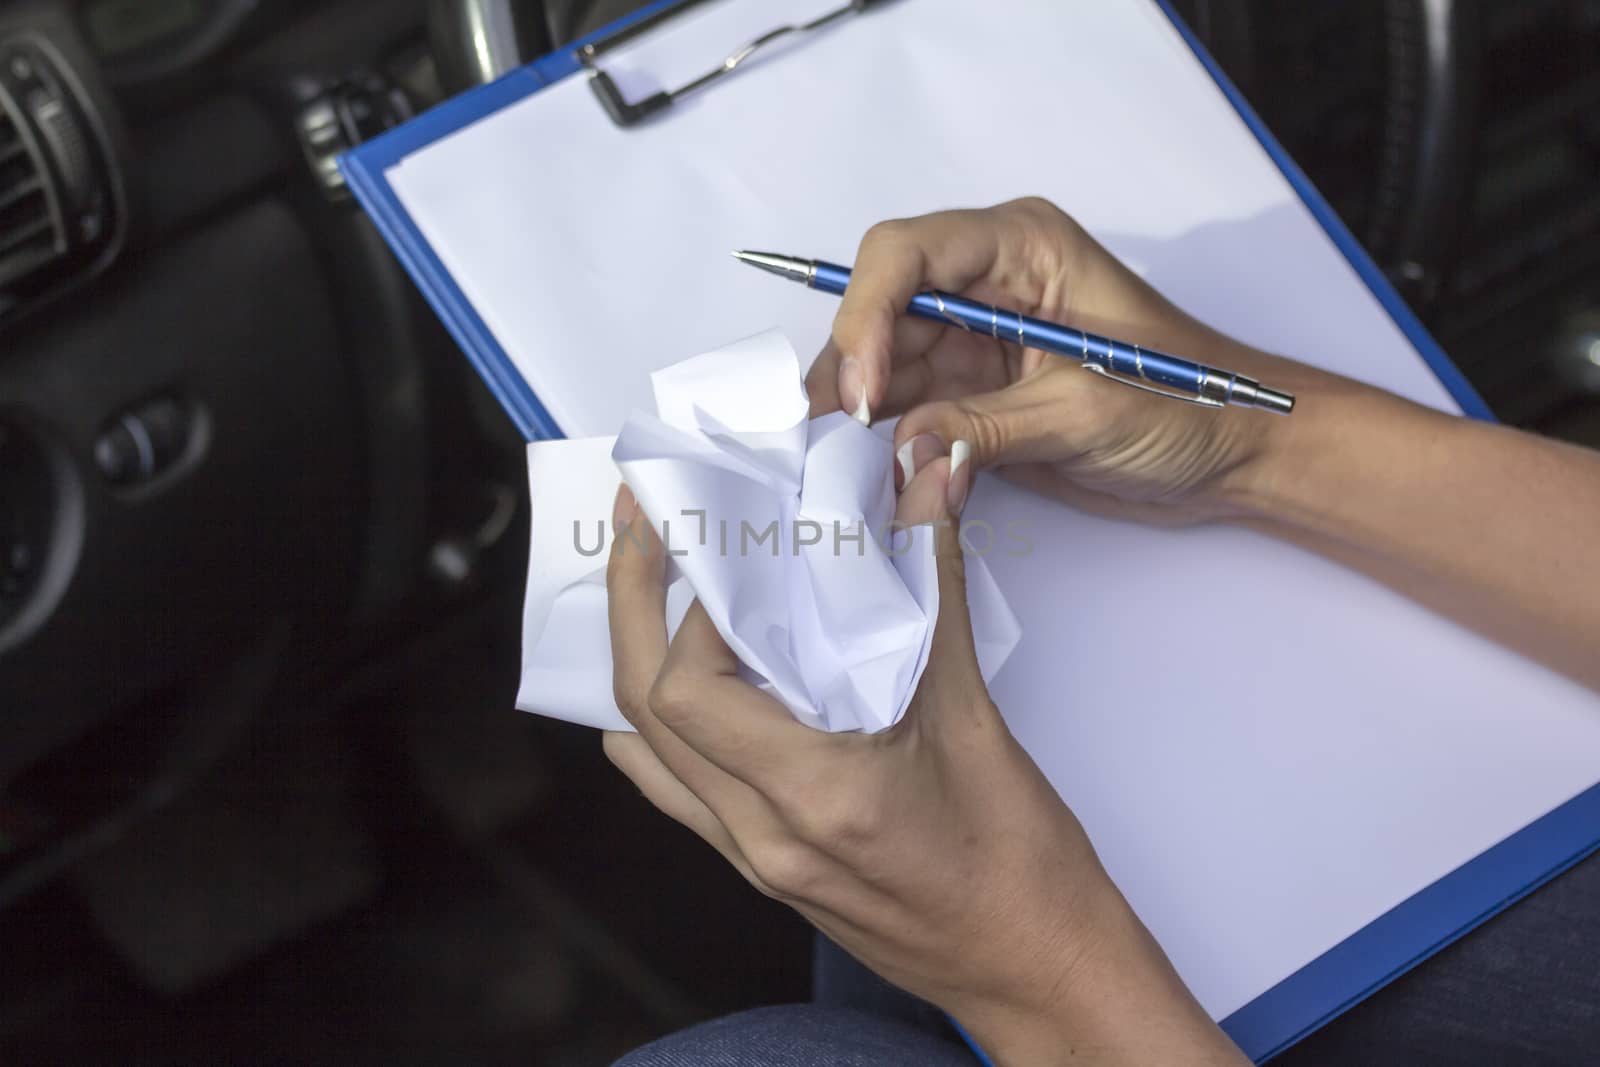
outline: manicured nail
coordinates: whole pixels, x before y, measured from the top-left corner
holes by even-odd
[[[854,359],[845,359],[841,365],[839,377],[839,389],[841,405],[846,410],[852,411],[853,417],[867,427],[871,425],[871,415],[864,374],[860,363]]]
[[[913,462],[918,470],[924,469],[938,458],[947,454],[946,445],[941,437],[934,433],[922,433],[911,440]]]
[[[625,483],[620,488],[615,501],[613,519],[613,532],[618,531],[630,524],[638,513],[639,509],[635,496]]]
[[[914,441],[908,441],[896,452],[896,458],[899,465],[902,477],[900,485],[901,489],[910,484],[916,473]]]
[[[948,500],[951,513],[958,515],[962,514],[970,491],[972,471],[969,461],[971,457],[971,445],[964,441],[956,441],[951,450],[951,463],[948,490]]]
[[[864,426],[871,428],[872,418],[867,399],[863,391],[859,402],[852,416]]]
[[[923,470],[937,459],[948,452],[941,437],[934,433],[922,433],[906,442],[896,453],[897,464],[905,477],[899,488],[903,489],[916,476],[917,472]]]

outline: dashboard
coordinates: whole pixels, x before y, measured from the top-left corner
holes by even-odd
[[[488,589],[518,587],[524,563],[514,532],[482,559],[470,558],[484,525],[523,484],[519,442],[369,224],[339,191],[323,147],[382,129],[373,110],[417,111],[443,99],[425,0],[0,0],[0,787],[41,765],[73,766],[71,752],[110,720],[166,708],[198,722],[239,695],[218,696],[220,680],[270,646],[291,666],[265,672],[262,688],[326,687]],[[1271,0],[1173,0],[1233,79],[1504,420],[1600,445],[1600,3],[1595,0],[1362,0],[1293,5]],[[548,38],[569,39],[630,4],[528,1]]]
[[[261,31],[274,21],[289,17],[303,4],[278,0],[75,0],[70,6],[89,48],[115,81],[138,81],[172,74],[209,58],[244,35]]]
[[[450,343],[362,215],[324,188],[297,140],[297,116],[351,77],[427,50],[421,2],[117,2],[0,1],[0,786],[45,758],[64,760],[100,726],[128,714],[200,719],[240,700],[216,687],[284,632],[294,635],[283,668],[261,674],[255,700],[282,686],[321,685],[420,625],[443,619],[453,588],[429,577],[428,549],[477,528],[486,494],[475,485],[440,485],[437,470],[477,470],[493,481],[517,456]]]
[[[241,3],[222,0],[169,0],[153,3],[136,0],[80,0],[77,12],[92,51],[103,60],[112,62],[131,54],[156,50],[183,50],[182,43],[203,38],[214,27],[237,23],[249,17],[256,5],[250,2]]]

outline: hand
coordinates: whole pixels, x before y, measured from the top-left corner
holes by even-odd
[[[941,608],[922,685],[901,724],[877,736],[821,733],[798,723],[777,701],[738,678],[738,661],[697,603],[669,643],[666,625],[663,546],[625,487],[617,496],[617,537],[607,575],[617,703],[638,734],[607,734],[605,752],[657,807],[704,838],[762,892],[787,903],[886,979],[954,1014],[1002,1064],[1049,1064],[1096,1051],[1135,1062],[1224,1060],[1238,1055],[1186,991],[1108,879],[1079,823],[1009,732],[981,681],[966,606],[963,560],[953,524],[945,523],[938,536]],[[926,468],[903,499],[944,500],[950,464],[942,460]]]
[[[983,210],[948,212],[877,225],[863,239],[830,341],[807,377],[815,414],[842,409],[882,417],[905,414],[894,437],[902,471],[915,471],[965,440],[975,463],[958,472],[955,499],[963,499],[974,468],[995,467],[1009,480],[1090,511],[1174,526],[1241,514],[1266,472],[1262,460],[1293,421],[1251,411],[1218,412],[1137,392],[1083,372],[1078,362],[903,314],[913,294],[932,287],[1266,379],[1277,387],[1304,389],[1309,379],[1332,377],[1248,348],[1209,329],[1183,313],[1116,260],[1068,216],[1044,200],[1026,199]]]

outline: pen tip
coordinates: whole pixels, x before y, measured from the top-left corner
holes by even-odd
[[[814,269],[812,264],[792,257],[759,252],[736,251],[732,254],[740,262],[794,281],[809,283],[810,272]]]

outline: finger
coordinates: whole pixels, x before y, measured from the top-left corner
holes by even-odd
[[[668,643],[665,615],[665,553],[661,542],[628,487],[622,485],[616,497],[613,520],[615,536],[607,571],[607,601],[612,646],[614,694],[619,710],[637,730],[640,713],[647,707],[649,693],[665,659]]]
[[[671,774],[714,813],[724,825],[752,829],[770,827],[776,821],[765,802],[750,789],[706,760],[661,723],[655,709],[656,692],[668,655],[668,636],[665,619],[664,546],[625,485],[619,492],[614,511],[616,535],[607,575],[608,604],[613,652],[615,697],[620,711]]]
[[[810,417],[814,419],[842,410],[838,389],[838,372],[841,356],[831,337],[806,374],[805,387],[810,404]]]
[[[771,800],[760,791],[699,753],[669,725],[676,714],[673,706],[659,707],[653,698],[652,706],[641,718],[638,728],[640,737],[666,770],[693,796],[708,809],[735,842],[742,842],[738,848],[748,857],[747,843],[784,839],[788,833],[785,824]],[[709,701],[728,699],[731,694],[698,690],[690,706],[697,708]]]
[[[612,732],[604,735],[604,750],[608,758],[656,808],[706,841],[757,890],[770,897],[787,900],[814,923],[828,923],[837,929],[846,929],[859,936],[859,929],[843,920],[817,900],[801,900],[780,892],[763,877],[733,834],[708,807],[671,773],[639,735]],[[812,859],[829,873],[839,870],[827,857],[817,854]],[[757,853],[764,857],[772,852],[773,839],[755,843],[766,851]],[[829,879],[836,884],[849,889],[850,878],[844,876]]]
[[[607,731],[603,738],[604,751],[609,760],[660,810],[704,839],[737,866],[743,864],[744,856],[725,827],[699,798],[674,776],[640,735]]]
[[[952,518],[935,526],[935,548],[939,590],[939,610],[921,689],[935,695],[936,700],[920,702],[925,705],[971,710],[973,696],[984,691],[972,630],[967,590],[965,554],[962,547],[959,518]]]
[[[895,324],[891,360],[893,369],[888,392],[882,404],[872,409],[877,414],[886,415],[892,407],[902,411],[920,398],[927,383],[927,368],[918,365],[946,331],[939,323],[903,316]],[[839,392],[839,372],[843,357],[835,341],[830,338],[806,375],[806,390],[811,403],[811,418],[817,418],[844,409]],[[919,372],[919,384],[900,383],[907,370]]]
[[[603,741],[604,751],[609,760],[624,774],[657,809],[695,833],[714,848],[747,878],[752,876],[747,859],[730,833],[708,806],[671,772],[640,735],[606,732]]]
[[[1064,442],[1071,439],[1075,414],[1092,409],[1103,414],[1125,401],[1114,387],[1078,370],[1075,364],[1056,358],[1023,379],[1001,389],[950,400],[930,402],[908,411],[896,426],[895,443],[897,454],[926,435],[950,448],[957,441],[968,441],[974,466],[979,470],[1000,463],[1058,460]]]
[[[825,755],[821,750],[831,741],[843,745],[843,741],[799,723],[776,699],[755,688],[739,676],[739,660],[717,631],[702,604],[693,605],[672,640],[663,670],[650,701],[655,718],[689,749],[722,772],[767,797],[781,793],[785,772]]]
[[[992,268],[999,254],[1000,231],[989,212],[955,211],[878,224],[868,231],[857,253],[850,282],[834,324],[833,339],[840,355],[837,392],[841,407],[867,423],[884,399],[895,352],[896,326],[914,294],[927,287],[960,291]]]
[[[919,461],[912,479],[905,484],[896,503],[895,523],[899,529],[937,523],[948,518],[948,495],[950,460],[949,455],[939,455]]]

